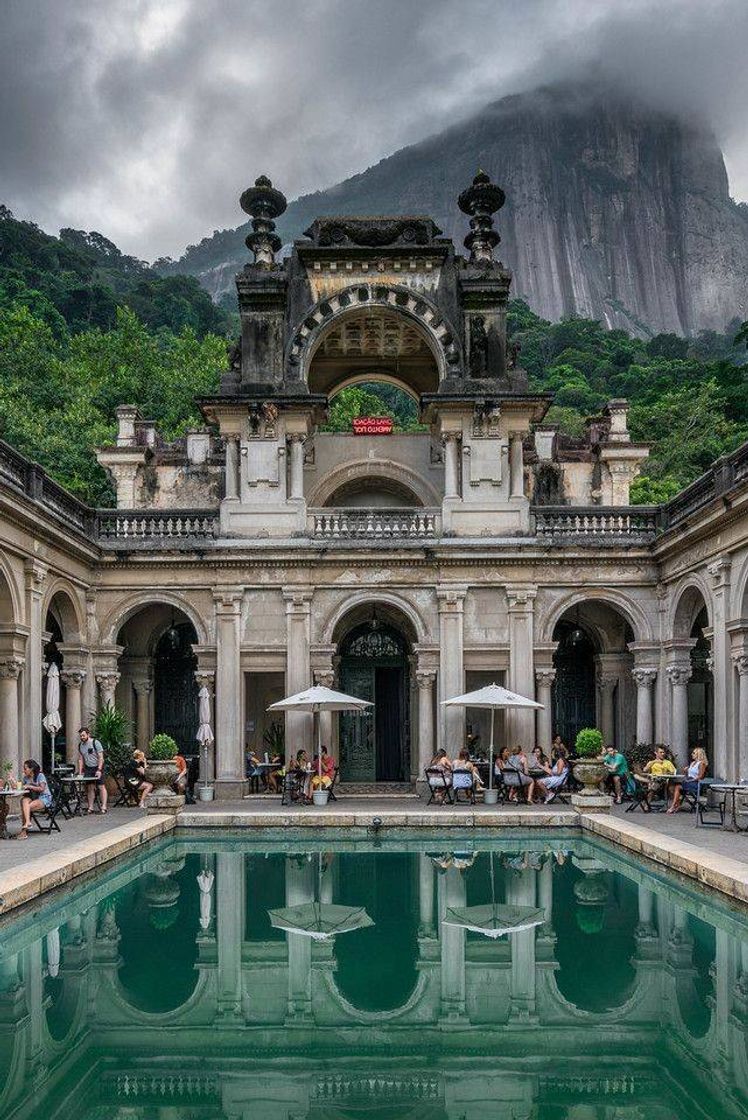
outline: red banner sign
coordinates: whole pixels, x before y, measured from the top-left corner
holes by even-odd
[[[354,434],[361,435],[373,435],[390,434],[393,430],[393,420],[389,417],[359,417],[352,420]]]

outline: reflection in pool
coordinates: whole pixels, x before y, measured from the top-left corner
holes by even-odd
[[[650,1120],[748,1118],[748,923],[744,915],[694,889],[649,873],[600,844],[533,837],[525,842],[472,840],[468,850],[453,851],[454,840],[319,843],[302,849],[289,840],[174,839],[61,897],[52,897],[39,912],[0,923],[0,1116],[52,1120],[407,1120]],[[474,923],[517,931],[491,938]],[[276,928],[271,911],[295,930]]]

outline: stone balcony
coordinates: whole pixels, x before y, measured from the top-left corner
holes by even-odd
[[[315,540],[402,540],[432,539],[441,536],[441,510],[437,508],[324,508],[310,511],[308,521],[310,536]]]

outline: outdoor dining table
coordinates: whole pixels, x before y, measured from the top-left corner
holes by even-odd
[[[76,774],[61,777],[59,780],[62,788],[61,806],[63,815],[69,817],[81,815],[83,804],[82,792],[86,785],[94,783],[97,788],[100,780],[95,777],[88,777],[84,775]],[[95,794],[98,800],[98,788]]]
[[[0,792],[0,839],[9,839],[7,832],[7,818],[9,814],[11,803],[11,799],[16,798],[21,799],[27,792],[23,789],[2,789]]]
[[[730,806],[729,824],[728,821],[728,815],[726,811],[723,821],[723,827],[734,832],[744,832],[748,831],[748,825],[741,827],[737,822],[737,793],[741,791],[746,794],[746,798],[748,801],[748,786],[744,783],[725,783],[722,782],[710,784],[710,790],[725,793],[725,810],[727,810],[727,803],[729,798]]]

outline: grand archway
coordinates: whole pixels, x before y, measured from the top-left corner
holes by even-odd
[[[372,701],[373,709],[365,715],[342,712],[340,722],[340,773],[342,782],[406,782],[410,780],[411,734],[409,660],[411,643],[402,622],[385,609],[369,606],[364,621],[354,615],[339,642],[339,680],[342,691]]]

